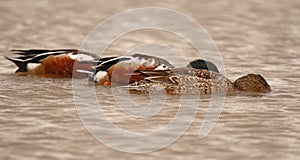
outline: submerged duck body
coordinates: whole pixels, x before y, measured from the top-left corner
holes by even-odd
[[[114,58],[99,64],[98,66],[93,67],[95,71],[92,71],[92,73],[90,77],[90,80],[95,82],[101,85],[104,84],[108,84],[113,83],[121,85],[127,85],[134,82],[144,79],[145,77],[144,75],[136,74],[136,71],[151,70],[166,70],[174,67],[172,64],[165,60],[164,59],[152,56],[140,54],[132,54],[134,55],[126,56],[122,56]],[[114,64],[112,65],[106,65],[108,64]],[[108,66],[110,67],[105,67]]]
[[[74,65],[76,62],[76,69],[88,69],[94,65],[95,61],[101,61],[106,60],[109,58],[104,59],[100,59],[97,55],[90,53],[72,49],[59,49],[55,50],[33,49],[28,50],[12,50],[13,54],[20,55],[17,57],[12,58],[4,57],[14,63],[18,66],[16,73],[21,74],[31,74],[38,75],[43,77],[60,78],[71,78],[72,76],[76,78],[83,78],[87,75],[76,71],[73,72]]]

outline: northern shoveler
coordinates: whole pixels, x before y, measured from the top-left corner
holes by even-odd
[[[223,92],[230,93],[246,92],[265,93],[270,92],[271,88],[266,81],[261,75],[257,74],[250,74],[243,76],[232,82],[222,74],[212,71],[202,69],[188,68],[178,68],[174,69],[162,71],[140,71],[140,75],[141,74],[148,76],[143,80],[130,84],[125,87],[128,87],[130,91],[146,93],[151,92],[161,92],[161,91],[172,94],[193,93],[198,92],[196,93],[204,94],[219,93]]]
[[[101,63],[97,66],[92,67],[92,70],[88,71],[89,73],[90,71],[90,76],[89,80],[95,82],[99,84],[109,84],[112,82],[118,84],[125,85],[144,79],[144,76],[139,74],[135,74],[136,71],[147,70],[164,70],[169,69],[174,67],[172,64],[165,60],[164,59],[152,56],[140,54],[132,54],[134,55],[127,56],[123,56],[117,57]]]
[[[12,58],[4,57],[14,63],[18,66],[16,73],[21,74],[32,74],[39,75],[45,77],[49,77],[53,78],[60,77],[64,78],[64,77],[68,78],[72,77],[79,78],[83,78],[87,75],[76,71],[73,73],[73,68],[76,61],[76,69],[88,69],[97,63],[111,59],[116,57],[99,58],[97,55],[90,53],[86,52],[72,49],[59,49],[55,50],[33,49],[29,50],[12,50],[13,53],[19,55],[19,57]]]

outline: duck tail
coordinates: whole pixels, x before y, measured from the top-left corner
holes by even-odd
[[[28,70],[27,67],[28,62],[26,60],[16,59],[14,58],[4,57],[15,64],[18,68],[19,69],[15,72],[26,72]]]

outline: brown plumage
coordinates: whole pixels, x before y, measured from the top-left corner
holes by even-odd
[[[132,83],[136,81],[139,81],[145,78],[145,76],[139,74],[137,75],[136,76],[135,71],[146,70],[153,70],[158,66],[151,66],[141,65],[137,63],[129,63],[131,64],[125,63],[118,63],[114,65],[107,70],[109,78],[113,83],[123,84],[126,85]]]
[[[73,59],[66,55],[60,55],[56,56],[50,55],[42,61],[40,65],[38,66],[33,70],[29,71],[30,73],[42,76],[42,77],[61,78],[72,78],[72,76],[75,78],[85,78],[86,76],[86,74],[80,73],[75,70],[79,69],[87,69],[91,67],[92,65],[93,64],[83,63],[76,63],[76,68],[73,73],[73,68],[76,61],[76,60]]]
[[[206,94],[219,93],[234,93],[247,92],[262,93],[266,93],[271,91],[270,87],[266,81],[261,75],[257,74],[249,74],[240,78],[233,82],[232,82],[222,74],[211,71],[201,69],[181,68],[176,69],[163,71],[141,71],[141,73],[150,76],[143,80],[129,85],[128,87],[130,91],[147,92],[158,92],[165,91],[171,94],[194,93]]]

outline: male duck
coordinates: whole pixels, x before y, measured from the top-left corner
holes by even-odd
[[[38,75],[43,77],[60,78],[70,78],[73,76],[76,78],[83,78],[87,75],[76,71],[73,73],[73,68],[76,61],[76,69],[88,69],[99,62],[105,61],[116,57],[99,58],[97,55],[90,53],[82,51],[71,49],[43,50],[45,49],[31,49],[29,50],[12,50],[13,54],[17,54],[20,56],[12,58],[4,57],[14,63],[18,66],[16,73],[21,74],[33,74]]]
[[[135,74],[136,71],[147,70],[165,70],[170,69],[175,67],[172,64],[165,60],[164,59],[152,56],[140,54],[132,54],[134,55],[126,56],[122,56],[111,59],[103,62],[98,65],[91,68],[88,72],[90,72],[89,80],[97,83],[102,85],[105,84],[109,84],[112,82],[121,85],[125,85],[144,79],[144,76],[139,74]]]

